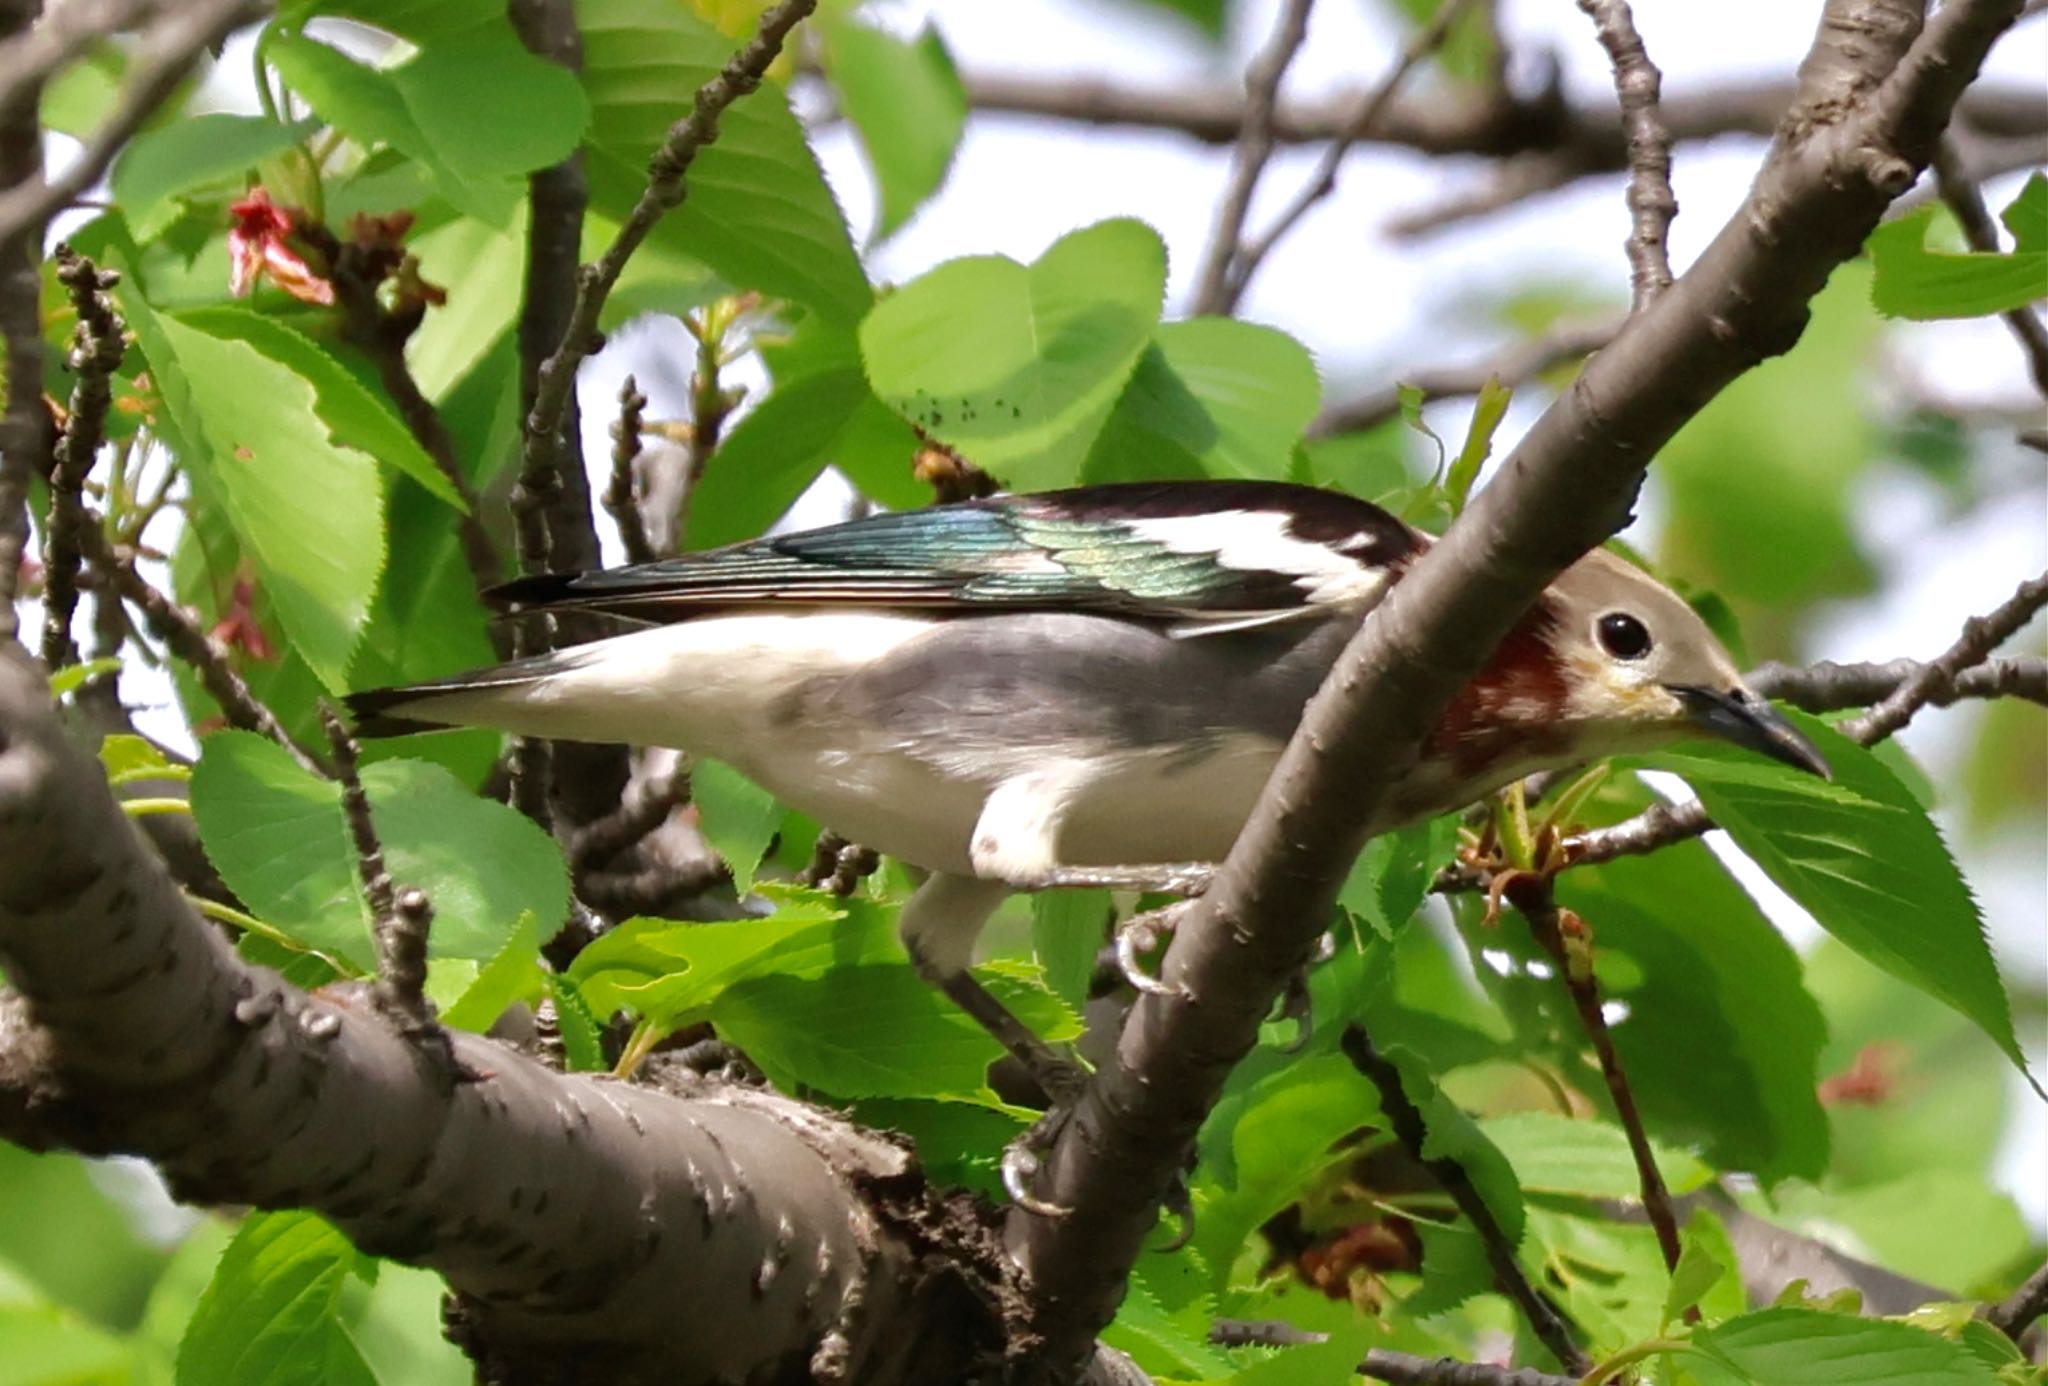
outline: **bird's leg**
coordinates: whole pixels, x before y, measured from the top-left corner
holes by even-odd
[[[986,1030],[1022,1067],[1056,1105],[1072,1099],[1086,1080],[1087,1071],[1046,1044],[978,981],[968,969],[974,943],[990,915],[1010,891],[1005,883],[945,874],[933,874],[902,908],[898,930],[916,970]]]

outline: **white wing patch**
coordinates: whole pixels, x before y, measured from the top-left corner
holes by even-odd
[[[1132,533],[1173,553],[1209,555],[1221,567],[1250,572],[1266,571],[1291,575],[1313,605],[1375,601],[1385,582],[1385,573],[1318,543],[1303,540],[1292,533],[1286,514],[1269,511],[1226,510],[1204,515],[1135,519],[1121,522]]]

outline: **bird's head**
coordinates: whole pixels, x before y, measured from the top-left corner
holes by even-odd
[[[1829,769],[1813,744],[1743,681],[1726,649],[1689,605],[1654,578],[1606,550],[1595,549],[1563,573],[1453,706],[1439,734],[1439,749],[1464,760],[1487,756],[1495,746],[1533,740],[1549,748],[1548,762],[1650,748],[1691,733],[1714,736],[1823,778]]]

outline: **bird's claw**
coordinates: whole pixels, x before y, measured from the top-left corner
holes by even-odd
[[[1162,981],[1145,970],[1140,955],[1160,946],[1175,930],[1189,902],[1184,901],[1134,916],[1116,930],[1115,948],[1119,970],[1128,984],[1141,993],[1189,999],[1190,993],[1184,985]]]
[[[1291,975],[1281,996],[1276,1020],[1281,1022],[1292,1021],[1297,1025],[1297,1032],[1293,1039],[1279,1048],[1282,1053],[1291,1054],[1302,1052],[1313,1033],[1313,1009],[1307,969],[1334,957],[1336,942],[1333,934],[1326,932],[1319,939],[1316,953],[1304,967]]]
[[[1050,1149],[1070,1113],[1067,1105],[1056,1105],[1051,1108],[1004,1149],[1000,1163],[1000,1172],[1004,1190],[1015,1205],[1037,1216],[1059,1219],[1072,1215],[1072,1208],[1039,1199],[1029,1188],[1040,1169],[1040,1152]]]

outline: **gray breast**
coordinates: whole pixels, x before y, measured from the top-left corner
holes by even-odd
[[[1064,748],[1187,746],[1199,752],[1224,734],[1250,732],[1283,741],[1292,734],[1305,704],[1362,618],[1353,614],[1302,620],[1216,635],[1174,639],[1154,625],[1105,616],[1065,613],[1004,613],[950,618],[855,674],[805,689],[784,711],[795,718],[825,710],[862,721],[902,746],[954,752],[979,749],[1057,753]]]

